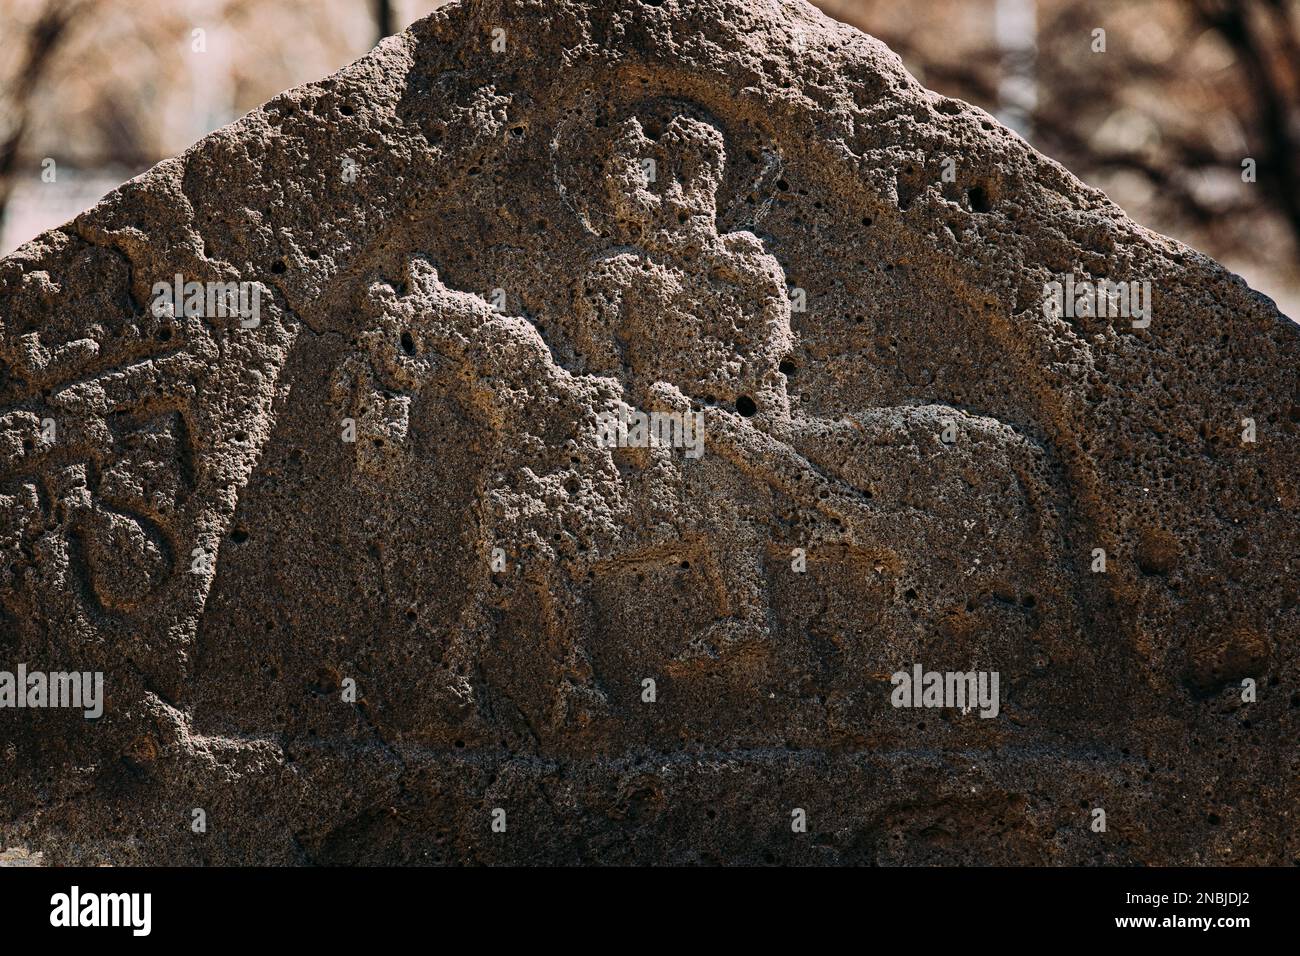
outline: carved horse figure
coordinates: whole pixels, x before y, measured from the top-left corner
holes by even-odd
[[[604,159],[603,194],[586,197],[578,212],[610,236],[610,247],[589,262],[574,298],[573,341],[584,367],[575,373],[561,366],[532,321],[499,313],[480,296],[447,288],[427,259],[411,259],[401,294],[387,281],[371,286],[366,351],[346,366],[337,385],[370,435],[402,436],[410,396],[434,383],[466,392],[493,441],[485,453],[480,517],[484,550],[499,546],[511,557],[513,586],[539,589],[549,628],[568,633],[593,627],[582,597],[583,583],[614,565],[695,558],[714,592],[715,620],[702,632],[685,636],[675,667],[688,668],[760,648],[774,638],[766,583],[774,501],[801,515],[794,533],[805,549],[834,545],[906,562],[916,540],[943,541],[970,558],[970,573],[988,585],[1052,551],[1055,528],[1043,503],[1040,452],[1003,423],[939,404],[875,408],[836,421],[793,416],[781,363],[794,346],[784,271],[751,232],[718,233],[716,196],[725,162],[724,138],[716,126],[680,115],[652,140],[633,116],[611,131]],[[609,449],[600,442],[597,415],[619,409],[704,414],[705,456],[696,463],[670,447]],[[576,710],[588,721],[605,706],[585,650],[574,640],[552,718],[557,724]],[[931,479],[926,488],[893,487],[868,465],[889,461]],[[1002,485],[974,479],[977,459],[1002,465]],[[1012,522],[986,515],[988,499],[1007,503]],[[471,634],[490,625],[481,607],[464,623]],[[374,444],[358,436],[358,461],[374,456]],[[952,447],[942,437],[946,428],[962,436]],[[572,423],[560,434],[547,429],[556,421]]]

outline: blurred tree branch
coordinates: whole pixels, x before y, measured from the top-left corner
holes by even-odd
[[[376,24],[378,39],[380,41],[394,33],[394,13],[391,0],[373,0],[374,16]]]
[[[1260,169],[1275,201],[1287,217],[1298,245],[1300,241],[1300,176],[1297,172],[1297,142],[1292,133],[1292,117],[1288,101],[1287,80],[1273,64],[1279,61],[1254,26],[1252,12],[1262,7],[1273,12],[1272,20],[1280,28],[1273,32],[1281,38],[1280,45],[1289,52],[1292,71],[1300,68],[1300,61],[1293,57],[1299,43],[1294,22],[1282,0],[1263,0],[1259,4],[1246,0],[1195,0],[1194,5],[1205,26],[1218,32],[1233,49],[1257,111],[1252,145],[1258,147]]]
[[[50,0],[27,31],[23,40],[20,64],[12,85],[8,107],[11,123],[0,141],[0,227],[3,223],[21,153],[22,142],[30,123],[34,95],[54,59],[54,55],[80,11],[82,0]]]

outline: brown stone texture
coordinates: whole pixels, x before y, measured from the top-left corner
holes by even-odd
[[[475,0],[445,7],[332,77],[285,93],[0,262],[0,666],[105,672],[105,713],[0,709],[0,841],[44,852],[47,862],[288,863],[1290,864],[1299,858],[1300,328],[1210,259],[1144,228],[979,110],[923,90],[884,46],[794,0]],[[929,670],[999,672],[1000,714],[892,707],[890,674],[920,664]],[[152,287],[181,273],[187,281],[261,283],[260,326],[209,316],[155,316]],[[1064,277],[1151,283],[1151,322],[1048,314],[1042,289]],[[603,447],[598,415],[621,408],[703,413],[705,450]]]

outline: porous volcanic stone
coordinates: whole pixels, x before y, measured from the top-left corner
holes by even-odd
[[[0,262],[0,667],[104,672],[105,715],[94,721],[71,709],[0,709],[0,839],[59,863],[1290,863],[1298,858],[1300,329],[1213,260],[1149,231],[979,110],[923,90],[883,45],[795,0],[477,0],[447,6],[328,79],[288,91]],[[999,714],[893,706],[891,674],[914,669],[999,673]],[[1150,322],[1053,313],[1044,286],[1064,278],[1150,284]],[[704,449],[605,447],[600,416],[618,409],[703,414]],[[260,324],[155,311],[155,283],[260,282]]]

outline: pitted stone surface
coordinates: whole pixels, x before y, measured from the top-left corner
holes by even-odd
[[[371,863],[639,862],[1288,864],[1298,859],[1297,637],[1300,633],[1300,329],[1210,259],[1145,229],[977,109],[922,90],[884,46],[794,0],[486,0],[449,5],[331,78],[285,93],[0,263],[0,665],[104,671],[106,713],[0,709],[0,842],[24,843],[56,862]],[[913,668],[1000,673],[1000,714],[891,707],[891,674]],[[1151,282],[1152,322],[1048,314],[1042,289],[1064,277]],[[180,273],[187,281],[260,283],[260,324],[153,313],[151,289]],[[703,454],[666,446],[607,448],[601,422],[620,410],[703,416]]]

